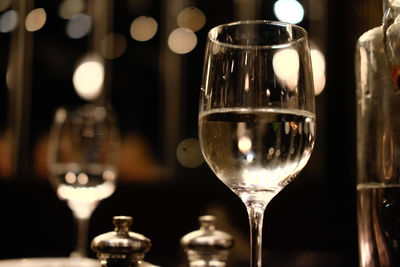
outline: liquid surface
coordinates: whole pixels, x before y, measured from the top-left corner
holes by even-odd
[[[268,193],[276,194],[305,166],[311,154],[315,139],[315,117],[313,113],[297,110],[293,111],[274,109],[221,109],[199,114],[199,134],[202,150],[207,162],[216,175],[222,181],[245,201],[257,201],[258,196]]]
[[[110,167],[98,164],[77,164],[72,163],[68,164],[57,164],[52,167],[53,179],[53,183],[57,189],[57,193],[61,199],[76,202],[80,202],[93,203],[99,201],[112,195],[115,190],[115,183],[116,173],[114,169]]]
[[[359,242],[360,266],[364,267],[395,266],[400,266],[400,184],[384,184],[372,183],[370,184],[362,184],[357,186],[357,207]]]

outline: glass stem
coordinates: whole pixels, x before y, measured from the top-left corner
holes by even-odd
[[[90,203],[84,203],[69,201],[68,204],[72,211],[74,217],[76,234],[76,242],[74,250],[70,255],[72,257],[87,257],[87,247],[88,231],[89,221],[92,214],[97,204],[96,202]]]
[[[250,203],[246,205],[246,207],[248,212],[250,225],[250,267],[262,267],[262,232],[264,212],[266,205],[257,203]]]
[[[87,257],[87,245],[89,218],[80,218],[75,216],[74,221],[75,219],[76,235],[76,245],[74,250],[71,254],[71,257]]]

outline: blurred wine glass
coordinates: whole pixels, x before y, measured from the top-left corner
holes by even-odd
[[[70,257],[85,257],[87,253],[87,230],[90,217],[99,202],[113,194],[115,190],[115,182],[117,175],[117,166],[119,147],[119,132],[113,115],[111,111],[102,106],[85,105],[77,108],[60,108],[56,111],[50,135],[49,146],[49,170],[50,178],[59,198],[66,201],[72,212],[75,219],[77,228],[76,245]]]

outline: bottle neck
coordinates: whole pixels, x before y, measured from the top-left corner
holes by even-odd
[[[397,18],[400,14],[400,0],[384,0],[382,1],[383,9],[383,24],[387,27],[395,22]]]

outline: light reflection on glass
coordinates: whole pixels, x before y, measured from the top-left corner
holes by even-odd
[[[273,155],[275,151],[274,147],[270,147],[268,151],[268,154]]]
[[[196,47],[197,43],[197,37],[194,33],[194,32],[188,29],[184,28],[177,28],[171,32],[168,38],[168,47],[174,52],[178,54],[184,54],[188,53],[194,49]]]
[[[74,17],[76,15],[83,12],[85,8],[85,4],[84,0],[65,0],[60,3],[58,11],[59,16],[64,19],[70,19]]]
[[[297,51],[293,49],[281,49],[274,54],[273,59],[273,66],[274,70],[279,82],[283,87],[287,87],[288,89],[293,90],[296,88],[299,76],[299,56]]]
[[[280,190],[279,184],[289,176],[293,173],[297,166],[297,163],[289,163],[285,168],[269,169],[257,168],[257,167],[245,169],[242,173],[242,176],[246,184],[267,188],[273,190]]]
[[[131,23],[130,29],[130,33],[132,38],[138,41],[147,41],[154,37],[158,29],[158,24],[156,20],[151,17],[147,16],[141,16],[137,18]]]
[[[203,12],[199,9],[195,7],[188,7],[184,9],[178,14],[177,21],[178,26],[183,28],[187,28],[195,32],[201,29],[202,29],[206,22],[206,17]]]
[[[285,122],[284,127],[286,136],[287,135],[290,133],[290,126],[289,122]]]
[[[250,154],[247,154],[246,158],[247,162],[252,162],[254,159],[254,154],[252,153],[248,153]]]
[[[66,28],[66,32],[69,37],[74,39],[78,39],[83,37],[85,36],[91,31],[92,27],[92,20],[89,15],[83,14],[78,14],[68,21]]]
[[[86,61],[85,61],[78,66],[75,71],[73,77],[73,83],[76,91],[81,98],[88,100],[92,100],[97,98],[101,93],[103,85],[104,79],[104,67],[101,62],[96,60],[91,59]]]
[[[19,16],[16,10],[10,10],[3,13],[0,18],[0,32],[5,33],[13,31],[17,26],[18,24],[18,18]]]
[[[45,10],[42,8],[38,8],[33,10],[27,15],[25,22],[25,26],[27,30],[31,32],[36,31],[42,28],[46,22],[47,15],[46,14]]]
[[[246,153],[250,151],[252,147],[252,141],[246,136],[244,136],[239,138],[238,145],[239,150],[243,153]]]
[[[250,88],[250,80],[249,75],[247,72],[245,76],[245,81],[244,88],[246,92],[248,92]]]
[[[74,206],[75,210],[77,216],[83,218],[87,218],[89,212],[91,212],[88,205],[81,205],[82,202],[95,205],[96,202],[102,199],[109,197],[115,190],[115,184],[111,182],[106,182],[98,186],[92,187],[76,187],[69,185],[62,185],[58,187],[57,192],[61,199],[65,198],[69,200],[68,205]]]

